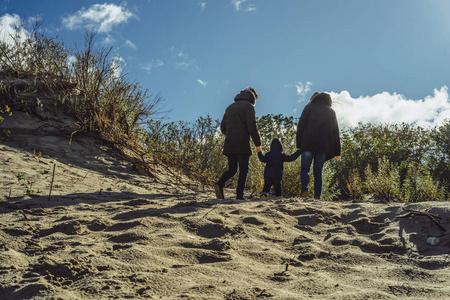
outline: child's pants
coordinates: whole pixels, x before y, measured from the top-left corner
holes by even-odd
[[[262,193],[264,193],[268,194],[272,185],[274,186],[274,188],[276,196],[280,196],[282,195],[281,180],[280,178],[265,177],[264,180],[265,180],[263,189]]]

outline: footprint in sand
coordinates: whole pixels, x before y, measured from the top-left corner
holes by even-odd
[[[150,240],[150,239],[144,232],[136,231],[132,231],[134,232],[129,232],[114,236],[113,236],[108,239],[112,242],[117,243],[129,243],[138,242],[142,243]]]
[[[247,217],[243,219],[242,222],[246,224],[261,225],[262,225],[265,223],[261,221],[257,218],[255,217]]]
[[[230,241],[226,240],[223,240],[219,238],[214,238],[205,242],[200,243],[192,242],[187,242],[180,244],[184,247],[189,248],[197,248],[210,250],[219,251],[224,251],[228,250],[232,248],[231,245]]]
[[[200,264],[211,263],[215,263],[219,262],[230,261],[231,259],[231,255],[227,253],[223,252],[213,251],[199,251],[201,252],[195,254],[196,258]]]
[[[106,220],[99,219],[95,219],[87,224],[87,228],[92,231],[101,231],[105,229],[111,225],[111,222]]]
[[[367,217],[363,217],[348,223],[351,225],[355,228],[358,233],[363,234],[373,234],[382,231],[387,224],[386,223],[376,222],[371,219],[371,218]]]
[[[36,265],[32,266],[31,272],[40,274],[45,276],[46,280],[52,283],[57,286],[69,286],[73,285],[73,282],[82,278],[90,274],[99,272],[95,265],[85,258],[78,258],[72,259],[68,261],[62,262],[56,262],[46,258],[42,258]]]
[[[132,222],[124,222],[115,224],[105,229],[105,231],[122,231],[132,229],[140,226],[147,227],[146,225],[139,221],[134,221]]]
[[[48,229],[44,229],[39,232],[39,236],[43,237],[52,234],[56,232],[60,232],[69,235],[78,235],[83,234],[88,231],[88,229],[78,221],[74,220],[76,221],[71,221],[62,223],[57,225],[52,228]]]

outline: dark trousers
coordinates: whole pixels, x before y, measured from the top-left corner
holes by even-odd
[[[244,154],[227,154],[228,160],[228,170],[224,172],[217,183],[219,186],[224,187],[227,181],[236,174],[239,166],[239,174],[238,183],[236,191],[236,198],[244,198],[244,191],[246,183],[249,167],[249,161],[250,155]]]
[[[264,185],[262,192],[268,194],[272,185],[274,186],[274,188],[276,196],[281,196],[282,194],[281,179],[279,178],[265,177],[264,180],[265,180]]]

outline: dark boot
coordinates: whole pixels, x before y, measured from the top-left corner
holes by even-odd
[[[215,184],[214,185],[215,193],[217,198],[220,199],[224,199],[224,196],[223,187],[221,186],[217,183]]]
[[[300,197],[305,198],[309,198],[310,196],[308,189],[304,187],[302,187],[301,192],[301,193]]]

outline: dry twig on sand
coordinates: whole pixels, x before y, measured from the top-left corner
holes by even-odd
[[[200,220],[205,218],[207,215],[213,211],[218,208],[218,203],[216,206],[211,209],[205,214],[200,218]]]
[[[49,197],[48,195],[48,200],[49,202],[51,198],[51,194],[53,186],[54,178],[55,176],[56,162],[53,166],[53,173],[51,182],[50,186]]]
[[[443,231],[447,231],[446,228],[443,227],[438,220],[442,218],[437,215],[433,214],[432,214],[428,212],[424,212],[420,211],[407,209],[403,207],[402,209],[407,212],[407,213],[401,216],[398,216],[398,218],[404,218],[408,217],[412,215],[423,215],[428,217]]]

